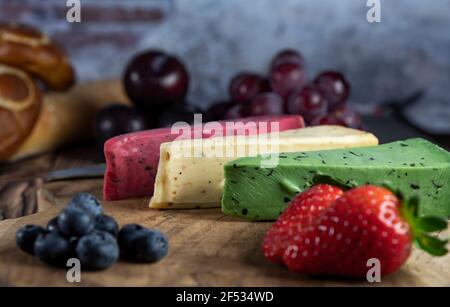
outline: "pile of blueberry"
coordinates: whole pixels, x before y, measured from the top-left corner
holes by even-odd
[[[27,225],[19,229],[16,234],[17,245],[24,251],[35,256],[42,261],[50,265],[64,267],[70,258],[76,258],[80,260],[82,269],[95,270],[105,269],[115,263],[119,258],[135,262],[156,262],[165,256],[168,251],[168,241],[165,235],[158,231],[134,224],[125,225],[120,230],[117,222],[110,216],[103,214],[102,206],[95,196],[88,193],[78,193],[58,215],[50,220],[46,228],[35,225]]]

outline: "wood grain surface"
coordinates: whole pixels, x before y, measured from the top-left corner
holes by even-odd
[[[102,156],[99,150],[92,144],[76,144],[68,147],[21,161],[17,162],[0,164],[0,220],[22,217],[45,209],[45,206],[40,208],[36,200],[36,191],[45,183],[42,179],[47,173],[51,171],[89,165],[102,162]]]
[[[132,200],[117,202],[104,202],[105,211],[116,218],[121,225],[128,223],[138,223],[163,230],[170,238],[170,254],[158,264],[133,264],[120,262],[104,272],[83,272],[81,285],[108,286],[308,286],[380,286],[450,286],[450,257],[434,258],[416,250],[408,262],[400,271],[383,279],[379,285],[358,281],[307,277],[292,273],[265,260],[260,251],[261,240],[270,223],[252,223],[223,216],[220,209],[206,209],[167,211],[150,210],[147,206],[147,200]],[[93,164],[103,161],[98,149],[92,144],[78,144],[18,162],[0,165],[0,285],[15,286],[77,286],[66,281],[66,272],[46,265],[19,250],[15,245],[15,233],[18,228],[29,223],[45,225],[77,191],[89,191],[101,197],[102,180],[83,180],[46,183],[40,179],[49,171]],[[417,132],[393,119],[366,118],[365,122],[370,131],[376,134],[382,142],[418,136]]]
[[[119,262],[107,270],[99,272],[82,272],[81,283],[69,283],[66,279],[66,271],[48,266],[17,248],[14,241],[16,230],[23,225],[31,223],[46,225],[47,221],[58,213],[61,208],[73,194],[79,191],[89,191],[101,197],[102,179],[66,182],[57,182],[46,184],[38,193],[39,206],[48,209],[32,215],[16,219],[11,219],[0,222],[0,285],[7,286],[195,286],[450,286],[450,255],[439,258],[433,258],[416,249],[404,268],[393,274],[385,277],[378,284],[362,281],[308,277],[290,272],[265,260],[260,251],[261,239],[271,223],[263,222],[248,222],[224,216],[219,209],[202,209],[162,211],[152,210],[147,207],[147,200],[135,200],[103,203],[105,212],[116,218],[120,225],[128,223],[139,223],[149,227],[160,229],[168,235],[170,247],[168,256],[156,264],[140,264]]]

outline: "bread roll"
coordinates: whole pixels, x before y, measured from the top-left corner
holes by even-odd
[[[0,64],[0,161],[10,156],[28,136],[34,126],[40,111],[42,98],[40,91],[31,76],[24,72],[15,68]]]
[[[68,58],[62,48],[61,48],[47,36],[36,29],[29,26],[12,23],[0,23],[0,63],[16,67],[26,71],[36,76],[53,89],[58,90],[64,90],[71,86],[74,82],[74,72]]]
[[[127,105],[131,105],[127,97],[119,80],[106,80],[77,85],[71,88],[68,92],[62,93],[49,93],[44,96],[42,110],[32,132],[19,148],[8,160],[12,161],[24,158],[36,154],[53,150],[65,144],[66,144],[88,139],[92,137],[92,132],[93,122],[97,112],[102,108],[111,103],[122,103]]]

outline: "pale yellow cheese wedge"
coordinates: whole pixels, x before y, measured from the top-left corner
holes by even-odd
[[[207,139],[186,140],[163,143],[160,148],[160,157],[155,184],[154,194],[149,204],[150,208],[163,208],[170,209],[216,207],[220,207],[220,202],[223,190],[224,174],[223,165],[227,162],[240,157],[267,154],[266,164],[260,167],[274,167],[273,163],[277,163],[278,155],[269,155],[268,153],[307,151],[343,148],[374,146],[378,144],[378,140],[373,134],[339,126],[319,126],[315,127],[288,130],[278,133],[250,136],[218,137]]]

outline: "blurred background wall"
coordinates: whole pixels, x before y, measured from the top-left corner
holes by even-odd
[[[450,132],[450,0],[381,0],[381,23],[368,23],[366,19],[366,0],[258,0],[254,1],[236,0],[129,0],[125,1],[109,0],[81,0],[81,23],[67,23],[66,18],[66,0],[0,0],[0,19],[26,22],[39,27],[58,40],[67,48],[75,64],[79,80],[120,77],[127,62],[134,53],[146,48],[158,48],[177,54],[188,66],[191,76],[189,99],[194,105],[205,106],[211,102],[226,97],[227,85],[231,76],[239,70],[266,71],[269,60],[274,53],[285,47],[294,47],[304,54],[308,72],[311,79],[319,70],[334,69],[344,72],[352,86],[351,102],[361,106],[404,97],[424,89],[425,95],[418,105],[409,109],[408,114],[414,122],[436,131]]]

